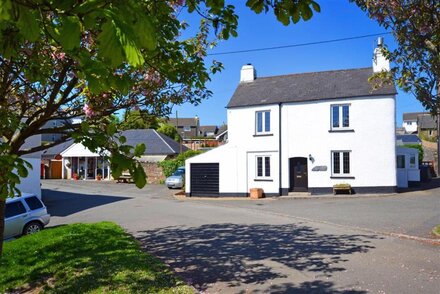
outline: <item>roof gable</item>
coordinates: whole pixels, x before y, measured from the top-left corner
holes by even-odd
[[[395,95],[397,92],[394,85],[385,85],[377,90],[373,90],[372,85],[368,82],[368,78],[373,74],[372,68],[355,69],[328,71],[296,74],[259,78],[252,82],[244,83],[240,83],[227,106],[229,108],[246,106],[308,101],[369,96],[390,95]]]
[[[145,155],[167,155],[178,154],[180,151],[180,147],[179,143],[167,136],[159,133],[152,129],[135,129],[131,130],[127,130],[120,133],[127,139],[125,145],[136,146],[137,144],[144,143],[146,147]]]

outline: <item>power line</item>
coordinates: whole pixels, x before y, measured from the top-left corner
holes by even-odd
[[[230,51],[214,53],[206,54],[209,56],[235,54],[262,51],[274,50],[288,48],[307,46],[314,45],[330,43],[339,42],[358,39],[366,38],[370,37],[386,35],[391,34],[391,32],[383,32],[385,33],[380,33],[358,36],[350,37],[320,41],[311,42],[305,43],[295,44],[279,46],[271,47],[259,48],[240,50],[234,51]]]

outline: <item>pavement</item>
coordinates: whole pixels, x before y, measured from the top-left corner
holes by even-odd
[[[202,293],[440,293],[440,246],[430,243],[400,238],[397,233],[423,240],[433,238],[429,231],[440,222],[440,194],[438,188],[421,191],[411,191],[397,195],[376,197],[301,199],[282,198],[261,200],[186,200],[173,197],[172,192],[160,185],[149,185],[140,190],[131,184],[118,184],[111,182],[93,182],[53,180],[44,180],[43,185],[43,199],[52,215],[51,226],[80,222],[113,221],[119,224],[139,240],[145,250],[155,255],[169,265],[187,282]]]

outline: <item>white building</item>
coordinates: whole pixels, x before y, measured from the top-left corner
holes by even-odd
[[[389,62],[375,49],[376,56],[373,60],[373,68],[351,69],[257,78],[253,65],[243,65],[239,84],[227,107],[229,142],[225,145],[190,159],[186,160],[186,195],[191,196],[248,196],[250,188],[262,188],[267,196],[287,195],[291,191],[306,191],[312,194],[331,193],[333,185],[341,183],[349,183],[356,193],[388,193],[396,191],[395,104],[396,90],[394,86],[386,85],[375,91],[367,80],[374,72],[389,69]]]
[[[419,115],[423,115],[428,113],[420,112],[414,112],[412,113],[403,113],[403,121],[402,126],[405,130],[405,132],[409,134],[416,133],[417,133],[418,129],[418,119]]]
[[[41,199],[41,183],[40,179],[41,157],[41,152],[34,152],[34,153],[23,155],[21,158],[25,160],[32,165],[32,169],[28,169],[28,176],[25,178],[20,178],[21,183],[16,187],[23,193],[31,193],[36,195]],[[23,145],[21,149],[29,149],[35,147],[41,146],[41,135],[35,135],[28,138]]]

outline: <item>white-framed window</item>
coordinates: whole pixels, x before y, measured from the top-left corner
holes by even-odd
[[[331,152],[332,164],[332,176],[350,176],[351,174],[351,163],[350,159],[351,151],[346,150],[348,151],[333,151]]]
[[[339,104],[337,105],[331,105],[331,128],[332,130],[345,129],[349,129],[350,127],[350,105],[348,104]]]
[[[187,132],[191,131],[191,127],[189,126],[184,126],[183,129],[186,133]]]
[[[408,120],[407,125],[412,125],[412,123],[413,122],[409,121]]]
[[[271,129],[270,120],[270,111],[268,110],[264,111],[257,111],[256,113],[255,126],[256,130],[256,134],[266,134],[270,133]]]
[[[271,157],[269,156],[256,156],[256,178],[270,178],[271,176]]]

